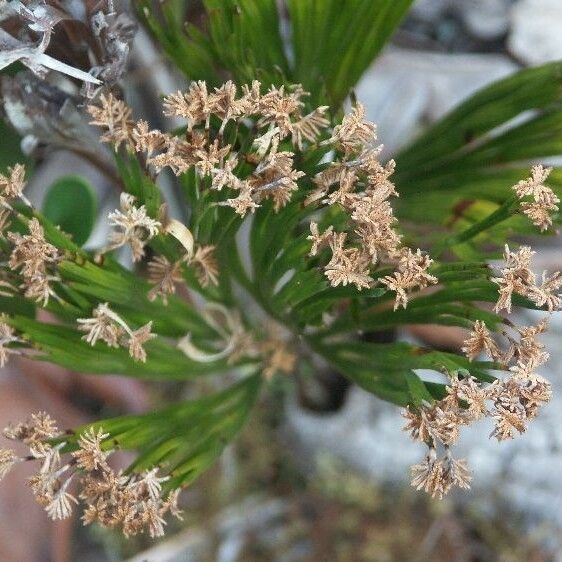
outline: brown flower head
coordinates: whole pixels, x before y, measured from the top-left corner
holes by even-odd
[[[87,471],[104,470],[110,470],[106,460],[110,452],[104,452],[101,447],[102,443],[110,434],[104,432],[100,427],[97,432],[91,427],[80,436],[78,441],[79,449],[71,454],[76,460],[77,466]]]
[[[552,224],[552,214],[559,210],[558,205],[560,201],[552,189],[544,184],[551,172],[553,168],[545,168],[541,165],[537,165],[532,168],[530,177],[517,183],[513,188],[519,198],[522,199],[526,197],[532,198],[533,201],[523,201],[520,206],[524,214],[542,231],[547,230]]]
[[[365,120],[365,108],[361,103],[357,103],[353,108],[351,112],[344,117],[341,124],[334,127],[333,134],[330,141],[338,144],[347,155],[354,153],[376,140],[376,127],[374,123]]]
[[[182,266],[182,260],[170,263],[167,258],[163,256],[156,256],[150,260],[147,266],[148,270],[148,278],[150,283],[155,286],[148,292],[149,300],[154,301],[157,296],[161,296],[164,304],[167,304],[167,295],[175,294],[176,290],[176,285],[183,281],[181,270]]]
[[[123,144],[130,148],[134,148],[134,141],[132,137],[132,132],[134,124],[131,118],[131,110],[122,100],[118,100],[112,93],[107,94],[101,93],[99,100],[99,105],[88,105],[87,110],[92,118],[91,124],[107,130],[101,137],[101,142],[106,142],[112,144],[116,150]]]
[[[28,200],[24,197],[23,192],[25,185],[25,168],[22,164],[18,164],[8,168],[8,174],[6,175],[0,173],[0,206],[11,209],[9,202],[14,199],[20,198],[29,205]]]
[[[495,361],[501,360],[501,353],[491,334],[483,321],[476,320],[468,338],[464,341],[462,350],[469,360],[474,360],[480,353],[484,352]]]

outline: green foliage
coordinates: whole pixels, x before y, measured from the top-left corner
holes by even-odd
[[[313,92],[314,101],[319,103],[324,99],[335,107],[339,106],[387,42],[411,5],[412,0],[348,0],[343,2],[336,0],[288,0],[288,7],[290,18],[292,46],[294,50],[294,68],[292,76],[293,81],[302,83],[306,90]]]
[[[200,80],[216,85],[223,81],[225,70],[239,85],[257,78],[267,85],[301,83],[312,95],[312,104],[330,103],[335,109],[339,106],[386,43],[404,16],[412,0],[294,0],[288,0],[286,7],[290,27],[286,32],[281,26],[277,0],[204,0],[206,20],[202,29],[191,23],[182,26],[182,2],[164,1],[155,9],[149,0],[142,0],[139,4],[139,13],[174,63],[191,79]],[[288,46],[283,45],[288,36]]]
[[[21,151],[20,146],[20,138],[18,134],[14,132],[3,119],[0,118],[0,169],[4,170],[7,166],[12,166],[17,163],[22,163],[26,162],[26,158]]]
[[[101,428],[112,436],[107,442],[106,447],[137,451],[138,455],[126,472],[138,472],[158,465],[170,478],[166,483],[166,488],[171,490],[179,486],[187,486],[211,465],[244,424],[256,400],[261,384],[261,377],[252,374],[224,390],[201,398],[180,403],[142,415],[131,415],[108,419],[92,424],[95,429]],[[64,437],[68,444],[65,450],[76,450],[76,439],[89,425],[75,429],[75,439]]]
[[[509,188],[528,174],[529,162],[558,155],[562,147],[562,130],[560,117],[562,113],[562,63],[556,62],[520,71],[477,92],[428,129],[417,139],[395,157],[398,163],[395,178],[400,196],[397,206],[397,216],[417,222],[422,215],[427,223],[442,224],[464,215],[465,210],[481,200],[501,205],[513,195]],[[550,183],[558,195],[562,195],[562,178],[560,170],[555,170],[550,177]]]
[[[96,199],[92,186],[81,176],[69,175],[58,180],[50,186],[47,191],[43,205],[43,211],[46,217],[53,223],[60,226],[65,232],[71,235],[76,244],[83,245],[88,239],[93,229],[97,211]]]

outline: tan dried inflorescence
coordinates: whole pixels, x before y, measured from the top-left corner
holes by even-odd
[[[109,347],[124,347],[128,348],[129,354],[135,361],[145,362],[147,357],[143,345],[157,336],[151,332],[152,321],[141,327],[135,330],[131,329],[124,319],[110,308],[108,303],[101,303],[94,310],[91,318],[79,318],[77,321],[79,330],[86,332],[82,339],[91,345],[94,346],[98,340],[103,340]]]
[[[497,313],[504,309],[511,313],[512,297],[514,293],[526,297],[540,307],[546,306],[550,312],[560,308],[561,298],[558,291],[562,285],[562,277],[559,271],[549,275],[544,271],[539,285],[535,275],[530,268],[532,257],[534,253],[529,246],[521,246],[516,252],[512,252],[506,244],[504,254],[505,265],[501,269],[501,275],[491,280],[499,286],[500,297],[497,302],[495,309]]]
[[[98,105],[89,105],[87,109],[92,118],[91,124],[104,128],[106,131],[101,138],[102,142],[106,142],[112,144],[117,150],[123,143],[128,146],[132,146],[132,135],[134,123],[131,118],[132,112],[130,108],[121,100],[117,99],[112,93],[107,94],[101,93]]]
[[[491,434],[500,441],[513,438],[516,433],[524,433],[529,421],[536,417],[540,406],[549,401],[551,396],[551,384],[538,374],[536,370],[548,360],[548,354],[537,338],[547,330],[547,322],[544,318],[536,326],[512,327],[513,335],[503,331],[505,345],[500,346],[483,321],[477,321],[463,346],[463,351],[471,362],[483,353],[502,369],[509,371],[509,375],[502,379],[496,379],[490,385],[480,381],[466,372],[460,378],[458,373],[452,373],[445,398],[406,409],[404,415],[408,421],[404,428],[414,439],[424,443],[430,448],[426,461],[412,467],[412,485],[418,489],[423,489],[435,497],[442,497],[453,485],[468,489],[470,480],[468,469],[465,461],[457,461],[452,458],[450,448],[459,438],[461,428],[487,416],[494,421],[494,428]],[[437,456],[438,447],[445,449],[445,456],[439,460]]]
[[[16,336],[14,330],[10,325],[5,322],[6,318],[4,315],[0,315],[0,368],[5,366],[10,355],[15,355],[19,354],[18,348],[8,347],[9,344],[16,343],[23,343],[22,339]]]
[[[168,480],[169,476],[160,476],[158,467],[138,473],[124,474],[116,471],[109,465],[108,458],[112,452],[110,435],[100,427],[87,429],[80,435],[72,452],[66,455],[64,451],[67,446],[63,433],[58,430],[54,421],[46,414],[42,412],[32,415],[27,422],[5,428],[3,433],[7,438],[24,443],[29,449],[29,455],[20,459],[12,449],[0,449],[0,480],[17,463],[25,461],[41,461],[40,469],[28,481],[37,502],[45,509],[51,520],[66,519],[72,515],[73,505],[79,504],[79,498],[85,505],[82,520],[84,524],[98,523],[107,528],[120,528],[126,537],[147,531],[151,537],[163,536],[166,523],[164,517],[168,512],[181,519],[177,503],[180,490],[175,488],[164,494],[162,485]]]
[[[111,235],[109,244],[107,248],[108,251],[124,246],[125,244],[129,244],[131,248],[133,261],[138,261],[144,256],[146,243],[159,233],[161,226],[160,222],[148,216],[144,205],[138,206],[134,206],[135,197],[127,193],[122,193],[120,197],[120,209],[110,213],[108,217],[110,222],[114,229]]]
[[[46,241],[43,228],[36,218],[32,218],[27,223],[29,234],[22,235],[16,232],[9,232],[7,236],[9,241],[13,244],[13,249],[8,263],[11,269],[18,270],[22,277],[22,287],[26,297],[41,303],[44,307],[52,296],[56,296],[50,283],[58,279],[52,272],[61,258],[59,251],[55,246]]]
[[[521,209],[526,216],[542,231],[547,230],[552,224],[552,214],[558,211],[560,200],[555,194],[550,187],[544,185],[553,168],[545,168],[541,165],[532,166],[530,177],[524,180],[519,181],[513,188],[518,198],[522,200],[520,204]]]
[[[276,212],[289,203],[304,173],[295,169],[293,152],[281,146],[289,143],[300,152],[306,143],[333,147],[341,157],[314,178],[315,189],[306,197],[305,204],[339,205],[349,214],[350,228],[345,232],[334,232],[331,226],[321,234],[316,223],[311,224],[312,256],[324,246],[330,248],[332,254],[323,271],[332,286],[354,284],[359,290],[372,287],[375,283],[371,271],[383,261],[397,264],[396,271],[377,281],[396,293],[395,308],[407,305],[409,292],[424,289],[438,280],[427,271],[433,261],[419,250],[413,251],[401,246],[395,218],[388,198],[397,194],[390,178],[394,170],[394,160],[382,165],[378,158],[381,147],[376,146],[376,129],[374,124],[365,120],[365,108],[358,103],[328,135],[327,107],[322,106],[306,114],[303,110],[305,93],[299,85],[289,88],[273,86],[264,94],[259,82],[255,81],[250,85],[243,86],[240,95],[232,81],[210,91],[204,82],[194,82],[187,91],[169,95],[164,100],[164,115],[186,119],[186,134],[179,136],[150,129],[145,121],[133,122],[126,107],[110,95],[100,97],[98,105],[90,108],[95,124],[107,130],[102,139],[118,147],[124,142],[129,149],[144,153],[147,162],[157,173],[166,167],[179,175],[193,169],[211,191],[228,193],[215,204],[230,207],[242,217],[260,207],[265,199],[271,199]],[[223,139],[228,123],[242,124],[250,120],[256,131],[251,150],[245,154],[236,153]],[[169,294],[179,274],[178,266],[156,261],[151,269],[156,287],[149,295]],[[207,267],[198,275],[203,285],[217,281],[212,268]],[[218,119],[221,125],[214,137],[210,125],[212,119]],[[119,236],[112,247],[123,244],[125,237]],[[192,264],[199,265],[196,253]]]
[[[287,138],[300,150],[305,142],[314,143],[330,123],[325,116],[327,107],[320,107],[304,116],[302,112],[305,93],[298,85],[289,89],[272,87],[262,95],[260,82],[255,81],[249,86],[243,86],[240,96],[234,83],[230,81],[210,92],[204,82],[194,82],[187,91],[168,95],[164,100],[164,114],[185,119],[187,123],[186,134],[182,137],[150,129],[145,121],[132,122],[130,110],[110,94],[101,96],[98,104],[88,107],[93,119],[92,123],[105,129],[102,139],[117,148],[124,143],[128,148],[145,154],[149,165],[157,172],[169,167],[177,175],[194,168],[201,178],[209,178],[211,190],[221,191],[224,187],[237,194],[218,203],[230,206],[241,216],[258,208],[264,199],[273,199],[276,210],[284,207],[297,187],[297,180],[304,174],[294,168],[292,151],[278,151],[279,144]],[[265,132],[257,135],[254,145],[257,151],[245,154],[245,163],[253,162],[253,171],[241,178],[235,173],[240,161],[230,145],[223,142],[223,133],[229,121],[239,123],[250,118],[255,119],[256,130]],[[210,122],[213,117],[219,119],[221,123],[216,138],[210,139]]]
[[[297,188],[297,181],[305,174],[294,169],[293,152],[278,149],[280,143],[287,139],[298,149],[302,149],[305,142],[314,143],[330,123],[325,116],[327,107],[320,107],[307,114],[303,114],[305,92],[298,86],[289,89],[272,87],[263,95],[258,81],[243,87],[240,95],[231,81],[209,92],[204,82],[194,82],[187,91],[169,95],[164,100],[164,114],[185,119],[187,123],[185,135],[180,136],[151,129],[146,121],[134,122],[131,118],[131,109],[111,94],[101,94],[96,105],[89,106],[88,110],[93,118],[91,123],[104,129],[102,140],[112,144],[116,150],[122,145],[133,151],[143,153],[149,167],[157,173],[169,167],[177,176],[193,168],[201,179],[206,180],[211,191],[227,190],[229,196],[217,202],[218,206],[229,206],[242,217],[260,207],[264,200],[272,199],[276,211],[286,205]],[[167,257],[157,256],[150,267],[151,280],[155,286],[149,295],[151,299],[172,293],[180,279],[182,263],[192,266],[199,282],[204,287],[218,282],[218,270],[211,245],[202,245],[179,260],[170,263]],[[134,207],[132,196],[124,194],[121,200],[121,210],[111,214],[109,219],[117,229],[105,250],[111,250],[128,243],[132,246],[134,262],[144,256],[144,245],[159,231],[160,223],[148,217],[143,207]],[[239,123],[252,118],[257,132],[254,145],[256,151],[241,156],[232,151],[232,147],[223,141],[224,131],[229,122]],[[220,119],[221,124],[215,137],[211,138],[210,123],[212,118]],[[251,162],[252,170],[241,175],[235,172]]]
[[[18,199],[27,205],[31,205],[23,194],[25,186],[25,169],[23,165],[17,164],[13,167],[8,169],[8,175],[0,174],[0,238],[5,240],[9,243],[6,248],[9,254],[6,267],[1,271],[0,288],[0,295],[10,297],[19,292],[25,297],[31,299],[44,306],[48,304],[51,297],[58,298],[51,284],[59,280],[56,273],[57,266],[62,257],[62,252],[45,238],[45,231],[41,223],[36,217],[21,213],[11,204],[13,200]],[[20,225],[28,230],[28,234],[23,234],[19,231],[6,231],[11,227],[14,217]]]
[[[25,185],[25,167],[19,163],[14,166],[8,168],[8,175],[0,174],[0,207],[12,210],[11,209],[10,201],[18,198],[22,199],[25,203],[30,204],[23,194],[23,192]]]
[[[182,282],[183,278],[181,270],[182,265],[181,261],[170,262],[165,256],[156,256],[149,261],[147,266],[148,270],[148,280],[153,286],[148,293],[149,300],[153,301],[160,295],[164,304],[167,304],[167,296],[175,294],[176,290],[176,285]]]
[[[321,233],[317,222],[310,223],[312,247],[309,255],[314,256],[326,246],[331,252],[331,257],[324,269],[327,278],[332,286],[354,284],[359,290],[376,285],[371,273],[375,266],[386,260],[397,264],[395,272],[380,279],[380,283],[396,293],[395,308],[407,305],[409,291],[425,289],[428,285],[437,283],[436,277],[427,272],[433,261],[419,249],[414,252],[408,248],[401,247],[401,238],[395,229],[396,221],[388,198],[398,195],[390,179],[395,167],[394,160],[382,165],[378,158],[381,147],[374,144],[376,140],[376,125],[364,120],[365,112],[362,104],[357,104],[349,115],[345,116],[341,124],[334,127],[333,134],[326,142],[342,153],[342,158],[332,163],[314,178],[315,188],[305,200],[306,204],[338,205],[349,215],[350,228],[345,232],[336,232],[331,224]]]

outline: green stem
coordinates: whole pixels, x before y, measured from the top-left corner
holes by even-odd
[[[481,221],[460,233],[446,237],[434,246],[431,252],[432,257],[436,258],[440,256],[446,249],[468,241],[484,231],[487,230],[509,218],[514,214],[519,204],[519,200],[514,196],[508,199],[495,211]]]

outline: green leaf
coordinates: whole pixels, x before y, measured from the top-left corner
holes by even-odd
[[[111,434],[104,448],[113,448],[117,446],[121,449],[138,451],[139,455],[127,471],[134,472],[150,468],[157,465],[172,478],[165,484],[167,489],[188,485],[209,467],[218,457],[226,446],[237,434],[243,426],[257,398],[261,384],[261,376],[252,375],[222,391],[196,400],[191,400],[143,415],[124,416],[100,421],[76,429],[74,438],[64,438],[70,442],[65,451],[77,449],[77,440],[80,434],[90,427],[99,428]]]
[[[94,190],[88,182],[80,176],[68,175],[54,182],[47,191],[43,205],[43,212],[46,218],[59,227],[65,232],[71,235],[75,243],[81,246],[86,242],[92,232],[96,216],[97,206]]]
[[[295,304],[293,311],[297,316],[301,322],[312,323],[316,319],[320,319],[322,314],[334,305],[340,303],[346,299],[353,299],[358,301],[367,303],[370,299],[377,299],[388,291],[382,287],[376,287],[359,291],[353,284],[345,287],[329,287]]]
[[[411,371],[403,373],[412,399],[412,403],[417,406],[422,404],[425,402],[433,403],[433,397],[428,389],[418,375]]]
[[[15,295],[10,297],[0,296],[0,313],[5,314],[26,316],[32,318],[35,316],[35,304],[18,295]]]
[[[385,400],[403,406],[421,399],[429,400],[440,391],[435,388],[431,388],[431,396],[425,392],[419,384],[426,386],[421,380],[416,381],[413,376],[418,377],[412,371],[416,369],[429,369],[441,372],[453,372],[464,368],[478,379],[489,382],[495,379],[488,371],[497,365],[486,362],[470,362],[464,357],[451,353],[433,351],[402,342],[387,344],[379,344],[357,341],[349,342],[320,341],[314,338],[306,338],[311,347],[344,375],[366,390]]]
[[[231,367],[224,361],[209,363],[199,363],[190,359],[172,344],[159,337],[145,344],[148,360],[144,363],[135,361],[130,357],[127,348],[111,348],[101,341],[92,346],[82,339],[83,333],[67,326],[48,324],[21,316],[13,316],[5,321],[22,333],[25,339],[31,341],[40,353],[33,358],[51,362],[77,372],[96,374],[121,374],[138,378],[158,380],[166,379],[177,380],[188,380],[201,375],[223,372]]]
[[[305,89],[311,92],[314,103],[328,102],[337,109],[386,43],[411,5],[412,0],[288,0],[294,57],[294,81],[302,83]]]
[[[292,60],[286,54],[286,41],[282,35],[278,1],[274,0],[204,0],[205,20],[199,28],[189,22],[185,27],[178,24],[178,9],[174,2],[161,2],[156,9],[149,0],[140,0],[139,14],[174,63],[191,79],[207,81],[209,85],[218,85],[226,71],[239,85],[258,78],[266,86],[301,82],[311,94],[311,103],[318,105],[328,102],[337,109],[386,43],[411,5],[411,0],[287,0],[287,7],[290,19],[290,41],[288,47]]]
[[[4,172],[8,166],[13,166],[18,163],[29,165],[29,160],[21,151],[20,145],[21,139],[19,135],[14,130],[4,119],[0,118],[0,171]]]
[[[126,318],[136,319],[140,325],[153,319],[155,330],[160,334],[173,337],[181,337],[189,332],[197,336],[211,336],[215,333],[209,328],[196,311],[189,303],[173,295],[169,296],[167,306],[163,305],[161,300],[149,301],[147,296],[150,286],[144,279],[132,272],[116,264],[116,271],[110,271],[103,267],[87,262],[81,264],[68,261],[64,261],[59,264],[59,271],[62,278],[69,283],[70,288],[89,299],[91,303],[90,308],[99,302],[109,302],[116,311],[124,314]],[[91,310],[84,310],[88,315]]]
[[[418,221],[421,215],[426,223],[447,224],[456,209],[465,207],[477,199],[495,202],[500,205],[513,194],[510,188],[514,183],[528,176],[530,163],[536,160],[559,155],[562,148],[562,62],[555,62],[537,67],[525,69],[480,90],[427,130],[396,156],[397,168],[394,178],[401,198],[396,202],[396,213],[399,218]],[[548,183],[562,196],[562,174],[555,170]]]
[[[275,0],[204,0],[205,14],[204,32],[192,24],[178,26],[177,11],[163,2],[156,11],[149,0],[142,0],[139,4],[139,13],[169,56],[189,79],[204,80],[211,86],[218,86],[226,70],[239,85],[258,78],[266,85],[284,83],[290,72],[280,31],[279,16]]]

